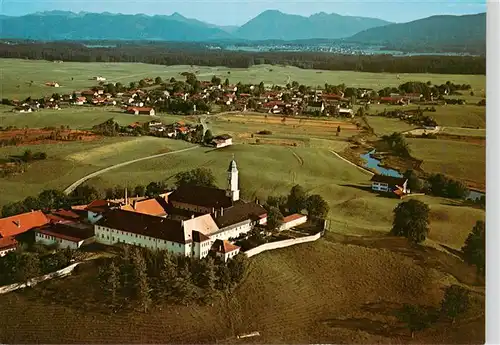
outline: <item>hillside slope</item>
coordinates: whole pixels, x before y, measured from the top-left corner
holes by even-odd
[[[441,16],[434,16],[406,23],[394,24],[368,29],[358,33],[349,38],[349,41],[376,44],[376,43],[398,45],[440,45],[444,46],[457,45],[467,46],[472,45],[486,44],[486,13],[458,16],[445,15]]]

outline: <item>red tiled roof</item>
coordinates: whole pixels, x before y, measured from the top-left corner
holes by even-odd
[[[293,214],[285,217],[284,216],[283,222],[286,223],[302,218],[307,216],[300,214]]]
[[[17,246],[17,241],[13,238],[15,237],[7,237],[3,238],[4,237],[0,238],[0,250],[5,250],[9,249],[14,248]]]
[[[214,243],[212,247],[213,250],[220,253],[225,254],[232,252],[236,250],[240,249],[240,247],[232,244],[226,240],[223,240],[217,239]]]
[[[110,209],[111,207],[115,206],[119,206],[119,203],[116,203],[105,200],[96,200],[92,202],[85,208],[85,210],[93,212],[103,212]]]
[[[15,236],[30,230],[30,229],[48,224],[49,220],[42,211],[34,211],[0,219],[0,237],[6,237]]]
[[[274,107],[276,105],[281,106],[285,104],[284,102],[280,101],[273,101],[265,103],[262,105],[265,107]]]
[[[167,214],[164,209],[156,199],[146,199],[148,200],[136,201],[131,205],[127,205],[121,208],[126,210],[144,214],[152,215],[157,216],[163,216]]]

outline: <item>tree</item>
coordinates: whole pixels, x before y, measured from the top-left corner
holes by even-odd
[[[134,189],[133,194],[137,196],[141,196],[141,197],[145,196],[146,192],[146,188],[142,185],[137,185]]]
[[[163,299],[167,299],[172,296],[173,292],[171,289],[176,281],[177,275],[176,267],[173,261],[171,256],[168,252],[164,252],[161,268],[160,275],[159,273],[158,287],[159,297]]]
[[[243,253],[239,253],[231,259],[228,263],[228,268],[230,272],[231,279],[233,283],[239,283],[243,278],[245,274],[247,268],[249,264],[249,258]]]
[[[471,232],[468,236],[462,249],[464,254],[464,258],[468,263],[476,266],[479,272],[484,273],[485,269],[485,242],[486,238],[485,229],[485,221],[478,220],[473,228]]]
[[[203,138],[203,142],[206,144],[210,144],[213,139],[213,135],[211,131],[208,128],[204,134]]]
[[[218,77],[214,75],[211,80],[211,83],[217,86],[221,84],[221,78]]]
[[[176,297],[183,303],[187,303],[195,293],[194,286],[191,279],[191,273],[188,266],[186,262],[181,269],[176,277],[172,286],[173,292]]]
[[[155,79],[155,84],[158,85],[162,83],[163,81],[161,77],[159,76],[158,75]]]
[[[321,218],[325,219],[328,214],[329,210],[329,206],[327,202],[325,201],[323,197],[317,194],[316,194],[309,196],[306,200],[306,208],[308,212],[309,218]]]
[[[394,215],[393,226],[391,230],[391,235],[407,237],[411,241],[415,243],[419,243],[425,240],[429,231],[429,206],[421,201],[412,199],[408,201],[398,204],[394,210]]]
[[[271,231],[273,231],[279,228],[283,223],[284,218],[282,214],[278,208],[274,207],[269,207],[269,209],[267,213],[267,229]]]
[[[200,280],[201,286],[205,291],[205,301],[208,302],[213,299],[216,292],[216,284],[217,280],[216,273],[216,267],[214,261],[211,257],[207,257],[204,261],[203,269],[201,274],[201,278]]]
[[[139,87],[140,87],[142,88],[147,86],[147,82],[143,79],[142,78],[139,82]]]
[[[422,188],[422,182],[418,177],[414,170],[409,169],[403,174],[404,178],[408,179],[407,186],[407,188],[411,191],[417,192],[421,190]]]
[[[339,136],[340,132],[341,134],[341,129],[340,124],[337,128],[336,132],[336,136]]]
[[[423,307],[405,304],[398,314],[398,319],[406,324],[407,328],[411,331],[411,337],[414,338],[414,332],[424,330],[430,326],[432,322],[432,318],[429,314]]]
[[[25,150],[24,154],[23,155],[23,161],[29,163],[27,162],[31,162],[33,159],[33,154],[31,150]]]
[[[95,188],[91,186],[87,185],[81,185],[77,187],[76,187],[74,191],[71,193],[71,197],[77,202],[83,204],[87,204],[97,199],[101,199],[101,193]]]
[[[188,171],[181,172],[175,175],[176,182],[175,183],[177,187],[188,185],[199,186],[212,187],[216,187],[215,182],[215,178],[211,170],[204,168],[197,168],[192,170]]]
[[[112,260],[109,265],[104,265],[99,267],[99,273],[98,278],[101,284],[103,290],[111,299],[111,304],[116,306],[117,299],[117,295],[119,291],[120,285],[120,271],[115,263],[115,260]]]
[[[287,202],[288,209],[290,213],[297,213],[301,212],[305,207],[306,209],[306,203],[307,195],[303,187],[299,185],[294,185],[291,189]]]
[[[143,256],[141,252],[142,251],[135,249],[132,254],[132,261],[133,283],[135,296],[139,303],[144,309],[145,313],[146,312],[151,302],[150,290],[147,273],[147,267]]]
[[[134,82],[130,82],[129,85],[129,87],[131,90],[136,88],[136,83]]]
[[[452,323],[454,323],[457,316],[467,311],[470,303],[469,298],[469,291],[466,289],[458,285],[452,285],[447,287],[445,291],[444,297],[441,304],[441,310],[446,316],[452,320]]]
[[[224,86],[227,87],[228,87],[230,83],[229,84],[229,80],[227,77],[224,82]]]
[[[20,264],[18,269],[16,273],[16,280],[20,282],[24,282],[39,275],[40,273],[40,261],[38,256],[34,255],[26,254],[22,254],[20,260]]]
[[[69,206],[69,202],[68,198],[62,191],[54,190],[43,190],[38,196],[38,202],[41,208],[48,209],[57,209],[64,208]]]
[[[269,196],[266,202],[266,203],[268,206],[272,206],[278,208],[283,214],[286,210],[287,202],[287,197],[285,196]]]

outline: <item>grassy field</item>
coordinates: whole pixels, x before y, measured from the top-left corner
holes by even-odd
[[[455,257],[431,248],[412,248],[405,240],[382,237],[361,239],[338,236],[327,233],[326,237],[315,242],[264,253],[253,258],[248,275],[232,294],[218,300],[211,306],[157,306],[150,314],[102,312],[103,306],[93,307],[86,297],[96,284],[91,268],[82,267],[76,275],[38,285],[33,289],[7,294],[0,299],[0,341],[7,343],[223,343],[230,344],[259,343],[362,343],[367,344],[484,343],[484,281],[476,277],[474,269]],[[442,320],[426,331],[418,332],[413,340],[408,330],[394,316],[403,303],[438,307],[443,295],[443,288],[452,283],[458,283],[471,289],[472,302],[470,310],[453,324]],[[258,330],[261,336],[237,340],[236,336]]]
[[[120,109],[116,107],[102,107],[72,106],[58,110],[49,109],[31,113],[14,113],[10,111],[12,107],[4,107],[0,108],[0,127],[15,126],[19,128],[26,126],[33,128],[41,128],[49,126],[59,127],[60,125],[69,126],[74,129],[90,129],[95,125],[102,123],[111,118],[112,118],[121,125],[128,125],[137,122],[144,123],[154,119],[158,119],[167,123],[172,123],[181,120],[182,116],[178,116],[163,114],[159,114],[159,116],[137,115],[126,114]]]
[[[368,123],[374,130],[375,134],[380,136],[385,135],[391,134],[394,132],[403,132],[411,130],[417,128],[417,127],[409,124],[404,121],[398,120],[400,119],[387,118],[379,116],[368,116],[367,119]]]
[[[424,161],[422,167],[426,172],[443,173],[465,181],[469,181],[478,183],[484,187],[486,182],[486,153],[484,144],[477,144],[459,141],[432,139],[407,139],[413,156]]]
[[[56,144],[0,147],[0,158],[7,158],[11,155],[21,155],[26,149],[48,153],[48,160],[33,162],[24,174],[0,179],[0,190],[2,190],[2,197],[0,201],[0,206],[9,202],[17,201],[29,196],[35,195],[44,189],[54,188],[63,189],[85,175],[117,163],[154,154],[185,148],[190,146],[187,142],[148,137],[137,137],[123,138],[103,138],[99,140],[88,142],[65,142]],[[130,177],[127,181],[134,182],[134,178]]]
[[[474,105],[447,105],[443,106],[436,106],[436,112],[426,112],[425,114],[434,118],[440,126],[457,127],[469,127],[482,129],[486,128],[486,112],[485,107]],[[369,113],[381,112],[385,110],[389,111],[398,109],[402,110],[417,109],[419,106],[411,105],[405,107],[397,106],[391,106],[383,104],[370,105],[370,109]]]
[[[484,93],[485,87],[485,76],[467,75],[369,73],[363,72],[307,70],[289,66],[279,66],[259,65],[246,69],[232,69],[224,67],[180,66],[169,66],[128,63],[81,63],[71,62],[57,63],[42,61],[7,59],[0,59],[0,70],[2,70],[2,78],[0,92],[0,98],[21,99],[29,96],[34,97],[84,89],[96,85],[96,81],[88,80],[93,77],[101,75],[111,82],[127,83],[148,77],[153,78],[157,76],[167,79],[174,77],[178,79],[185,79],[179,74],[188,71],[196,74],[200,80],[210,80],[214,74],[224,79],[229,78],[231,82],[259,83],[284,85],[289,82],[295,80],[302,84],[313,86],[322,86],[326,83],[338,85],[344,83],[348,86],[354,87],[379,88],[387,86],[397,86],[408,81],[430,81],[435,84],[442,84],[450,81],[460,84],[465,83],[470,84],[477,94]],[[60,88],[47,87],[44,83],[54,81],[60,84]],[[33,85],[29,86],[31,80]]]

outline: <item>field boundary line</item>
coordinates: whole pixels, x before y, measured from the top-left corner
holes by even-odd
[[[157,158],[178,153],[189,151],[197,148],[200,146],[196,146],[187,148],[154,155],[140,158],[120,163],[111,166],[97,171],[87,175],[76,181],[64,190],[63,192],[68,195],[77,187],[86,181],[92,178],[109,171],[118,168],[131,164],[142,161],[150,159]]]
[[[339,154],[332,150],[329,150],[329,151],[342,160],[349,164],[354,166],[363,172],[370,174],[371,176],[375,175],[375,174],[367,169],[360,166],[350,161],[339,155]]]

